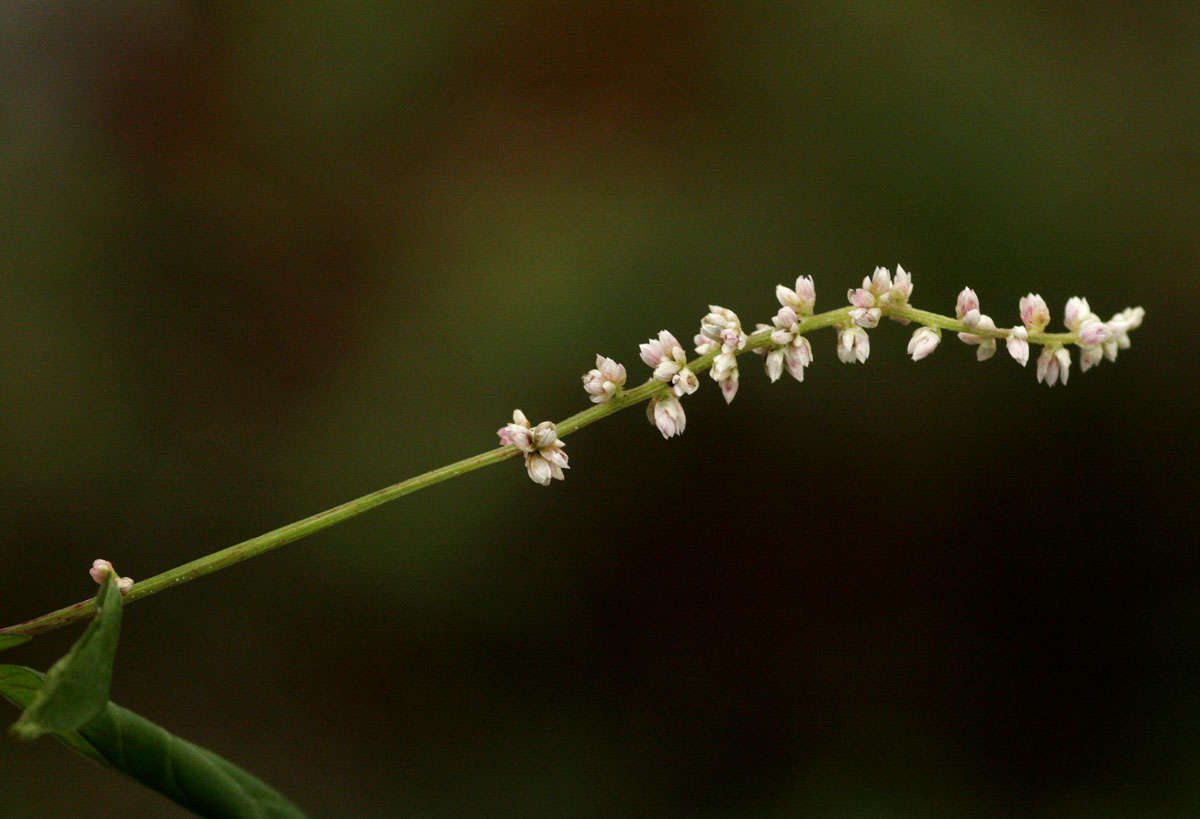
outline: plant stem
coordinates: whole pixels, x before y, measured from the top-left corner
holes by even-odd
[[[129,603],[239,563],[357,516],[383,504],[441,482],[517,456],[521,453],[510,445],[487,451],[432,470],[186,563],[134,584],[122,599]],[[647,400],[671,385],[651,379],[604,402],[570,416],[556,425],[561,438],[609,415]],[[33,635],[65,626],[91,616],[94,610],[94,599],[88,599],[16,625],[0,628],[0,635]],[[1009,330],[970,329],[960,321],[905,305],[884,307],[886,315],[954,331],[1001,338],[1009,336]],[[805,318],[799,325],[799,333],[847,324],[851,307],[847,306]],[[1029,333],[1029,342],[1038,344],[1075,342],[1074,334]],[[749,335],[740,354],[770,345],[771,329]],[[710,353],[689,361],[688,367],[697,374],[710,368],[717,353]]]

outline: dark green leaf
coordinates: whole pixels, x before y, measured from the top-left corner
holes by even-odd
[[[101,714],[76,732],[57,735],[74,748],[119,770],[194,812],[207,817],[271,819],[303,819],[303,812],[265,783],[208,750],[174,736],[159,726],[113,703],[108,703]],[[0,666],[0,693],[19,705],[33,697],[42,676],[38,672],[15,666]]]
[[[44,685],[11,730],[20,739],[34,739],[46,733],[71,731],[80,727],[99,714],[108,702],[122,613],[122,602],[114,574],[109,572],[96,597],[96,614],[84,632],[67,653],[52,666],[47,673]]]
[[[0,637],[0,651],[25,643],[31,639],[31,635],[13,634],[2,634]]]

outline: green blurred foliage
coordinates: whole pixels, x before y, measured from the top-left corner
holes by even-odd
[[[138,578],[488,446],[515,405],[535,419],[562,417],[584,405],[577,378],[601,351],[640,373],[635,344],[664,326],[685,338],[710,301],[735,308],[748,324],[770,317],[773,285],[811,272],[824,308],[877,263],[914,271],[917,305],[947,311],[962,285],[974,286],[997,323],[1014,322],[1018,296],[1035,289],[1056,309],[1079,292],[1103,315],[1140,302],[1149,317],[1122,358],[1048,392],[1001,355],[983,366],[957,343],[912,366],[901,327],[880,327],[866,368],[839,366],[823,334],[807,382],[768,385],[750,360],[731,408],[708,386],[688,402],[688,434],[664,443],[635,410],[571,437],[568,481],[541,491],[510,463],[437,488],[264,558],[130,607],[113,698],[257,773],[316,815],[610,814],[814,815],[1187,813],[1198,806],[1195,507],[1196,348],[1190,331],[1200,211],[1200,15],[1195,4],[754,3],[117,3],[8,4],[0,12],[2,267],[0,454],[7,622],[90,595],[86,569],[98,555]],[[52,748],[2,747],[4,815],[169,815],[170,806]],[[15,661],[45,668],[73,637],[60,632],[13,651]],[[335,614],[309,603],[320,589]]]

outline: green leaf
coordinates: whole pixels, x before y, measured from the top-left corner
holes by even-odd
[[[76,750],[115,768],[190,810],[207,817],[271,819],[303,819],[304,813],[267,784],[210,751],[173,735],[157,725],[122,707],[109,702],[100,715],[77,731],[58,733],[58,737]],[[34,696],[43,678],[38,672],[21,667],[0,665],[0,693],[18,705]]]
[[[71,731],[80,727],[103,711],[108,701],[122,614],[122,601],[113,572],[109,572],[97,593],[95,617],[69,651],[49,669],[42,687],[10,731],[17,738],[31,740],[47,733]]]
[[[32,639],[30,635],[16,634],[0,634],[0,652],[27,642]]]
[[[0,694],[18,707],[24,709],[32,703],[43,686],[43,674],[26,667],[9,665],[0,665]],[[75,731],[57,733],[56,737],[78,752],[104,765],[108,764],[104,757]]]

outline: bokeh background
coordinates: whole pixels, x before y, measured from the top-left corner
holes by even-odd
[[[597,352],[615,356],[641,381],[636,344],[663,327],[689,338],[710,301],[736,309],[748,326],[774,313],[773,286],[811,272],[824,310],[878,263],[914,271],[916,304],[948,313],[961,286],[973,286],[998,324],[1015,323],[1018,296],[1039,290],[1059,317],[1067,296],[1084,294],[1102,316],[1142,303],[1148,319],[1121,358],[1048,391],[1001,353],[984,365],[953,339],[919,366],[904,358],[905,329],[878,328],[866,367],[840,365],[824,332],[806,382],[768,385],[756,359],[744,360],[741,392],[728,409],[709,380],[687,403],[688,433],[665,442],[635,409],[569,437],[569,480],[542,490],[512,461],[432,489],[232,570],[138,603],[127,612],[113,699],[257,772],[317,816],[608,815],[1193,815],[1200,807],[1200,591],[1196,559],[1197,269],[1200,258],[1200,6],[1194,3],[817,2],[812,4],[367,2],[213,3],[71,0],[0,5],[0,379],[2,618],[11,623],[92,594],[86,568],[100,555],[138,579],[411,475],[487,448],[513,408],[555,420],[587,405],[578,380]],[[46,741],[0,745],[0,815],[183,815],[168,802]],[[3,658],[45,668],[71,643],[78,630],[49,634]]]

